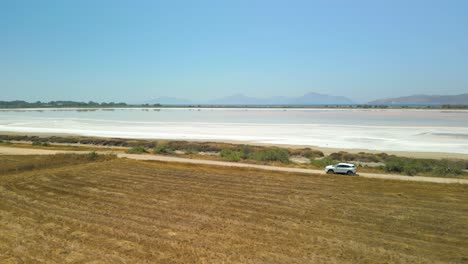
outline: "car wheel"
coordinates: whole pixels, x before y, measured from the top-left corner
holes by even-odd
[[[333,170],[329,170],[328,169],[327,174],[334,174],[334,171]]]
[[[351,171],[349,171],[348,170],[347,175],[351,175],[350,176],[355,174]]]

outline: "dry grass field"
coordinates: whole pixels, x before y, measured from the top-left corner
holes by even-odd
[[[143,161],[110,158],[65,162],[66,157],[0,156],[0,166],[11,168],[0,172],[0,263],[285,263],[468,263],[468,186],[380,180],[341,176],[317,176],[244,169]],[[32,160],[35,165],[44,162],[48,165],[27,167]],[[19,166],[26,169],[15,170]]]

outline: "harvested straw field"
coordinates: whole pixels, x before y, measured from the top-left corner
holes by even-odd
[[[59,158],[24,156],[0,156],[0,164],[7,169],[0,171],[0,263],[218,263],[428,263],[437,262],[466,263],[468,259],[468,187],[464,185],[393,181],[340,176],[319,176],[236,168],[129,160],[110,157],[93,159]]]

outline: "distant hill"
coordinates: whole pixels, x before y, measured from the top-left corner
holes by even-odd
[[[250,105],[259,104],[259,98],[249,97],[242,94],[235,94],[230,96],[229,96],[212,100],[205,102],[205,104],[224,105]]]
[[[294,97],[289,99],[289,104],[304,105],[325,104],[354,104],[355,102],[348,98],[343,96],[337,96],[315,93],[311,92],[299,97]]]
[[[296,97],[278,96],[263,98],[249,97],[241,94],[237,94],[230,96],[221,98],[207,102],[208,104],[227,105],[318,105],[335,104],[339,105],[344,104],[355,104],[352,100],[346,97],[340,96],[335,96],[323,94],[315,93],[310,92],[302,96]]]
[[[461,94],[459,95],[415,95],[409,96],[384,99],[375,100],[367,103],[373,105],[468,105],[468,94]]]
[[[174,97],[169,97],[163,96],[155,99],[150,100],[143,103],[152,104],[171,105],[189,105],[194,103],[188,100]]]

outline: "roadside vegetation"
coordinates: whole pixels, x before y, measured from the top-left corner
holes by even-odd
[[[256,148],[248,146],[241,146],[237,149],[224,149],[220,152],[220,156],[227,160],[232,161],[250,160],[262,162],[279,162],[285,164],[290,164],[289,157],[289,153],[287,149],[279,148],[275,147],[263,148]]]
[[[331,153],[329,156],[330,159],[335,160],[353,161],[368,162],[375,162],[373,163],[381,162],[385,161],[389,156],[388,154],[384,153],[375,154],[362,152],[358,153],[350,153],[343,151],[342,151],[335,153]]]
[[[49,142],[33,141],[32,144],[32,146],[36,146],[49,147],[50,145],[50,143]]]
[[[10,141],[20,141],[32,142],[33,148],[44,148],[70,150],[83,150],[96,151],[103,147],[120,148],[126,148],[126,153],[137,154],[150,153],[164,155],[180,155],[202,159],[220,160],[258,164],[269,164],[283,166],[293,166],[307,168],[322,169],[326,166],[340,162],[347,162],[357,164],[359,172],[390,173],[406,175],[417,175],[443,177],[468,177],[468,160],[450,160],[422,159],[399,157],[382,153],[350,153],[343,151],[333,153],[326,155],[320,151],[307,148],[291,148],[260,146],[212,142],[198,142],[155,140],[125,139],[115,138],[75,137],[63,137],[55,136],[47,137],[12,135],[0,135],[0,144],[11,144]],[[52,145],[56,143],[63,144],[81,144],[78,146]],[[299,157],[304,163],[292,162]],[[26,147],[15,143],[21,147]]]
[[[385,153],[374,154],[361,152],[356,154],[344,152],[340,152],[336,153],[333,153],[322,159],[311,160],[311,165],[319,168],[323,168],[328,165],[340,162],[347,162],[356,163],[360,166],[360,170],[366,171],[366,169],[373,171],[406,175],[413,176],[418,175],[444,177],[467,175],[468,164],[468,160],[452,160],[444,159],[440,160],[434,159],[423,159],[400,157],[393,155],[389,155]],[[373,163],[373,166],[366,165]]]
[[[311,165],[316,168],[323,169],[327,166],[330,165],[338,163],[338,161],[333,159],[328,156],[320,159],[315,159],[311,161]]]
[[[384,169],[389,172],[396,173],[412,176],[421,174],[425,175],[430,174],[434,176],[458,176],[464,174],[463,170],[468,167],[468,161],[435,160],[429,159],[412,159],[392,156],[385,160]]]

